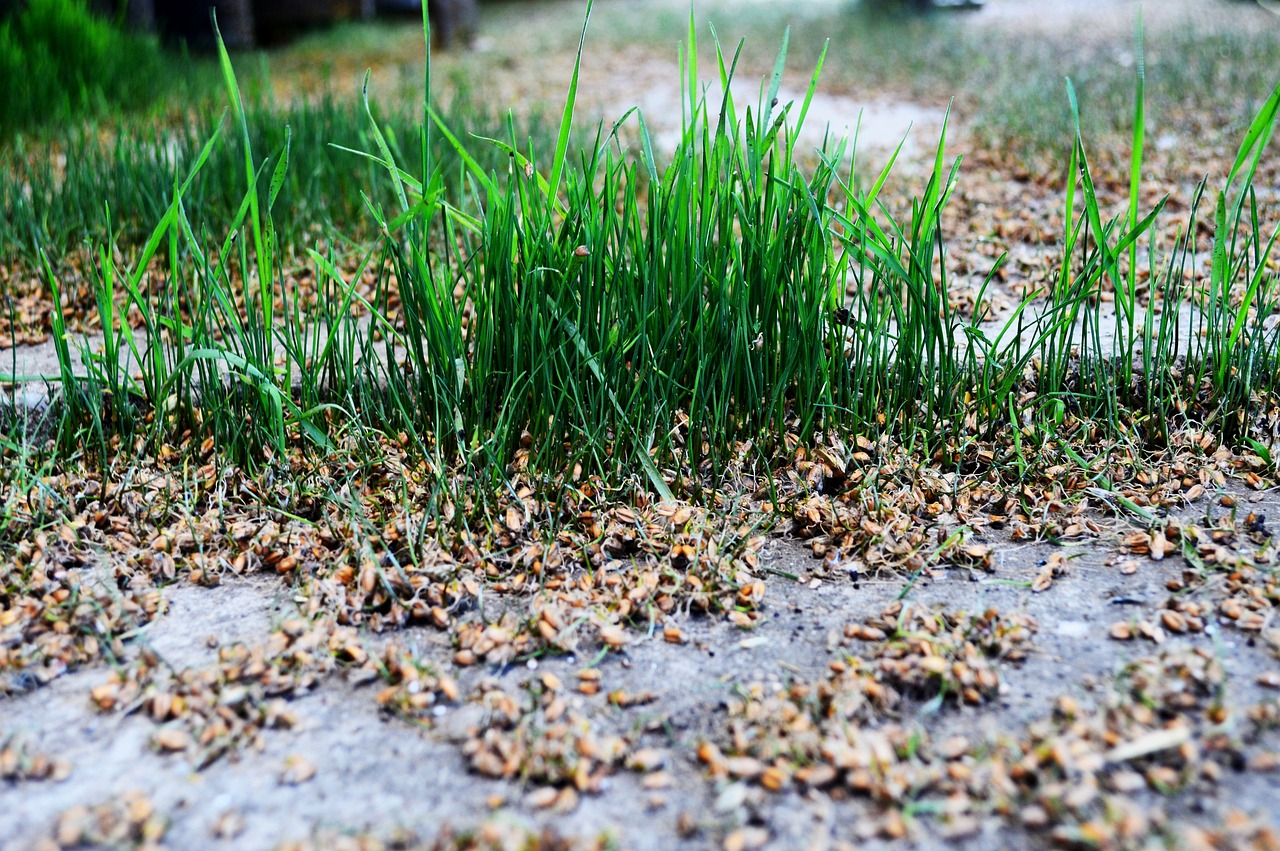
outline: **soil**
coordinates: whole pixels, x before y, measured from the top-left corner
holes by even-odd
[[[299,840],[331,841],[337,835],[401,830],[432,836],[444,825],[469,826],[496,819],[524,826],[552,825],[560,835],[584,837],[608,834],[626,848],[718,847],[741,824],[764,824],[772,848],[826,848],[846,839],[870,805],[796,790],[776,795],[738,781],[709,780],[694,754],[701,742],[722,739],[729,702],[752,683],[775,685],[818,678],[847,645],[843,630],[900,599],[942,610],[1026,614],[1038,624],[1032,651],[1021,664],[1002,664],[999,699],[980,707],[955,707],[933,715],[918,702],[902,710],[940,740],[958,732],[978,741],[1016,737],[1066,693],[1086,703],[1127,664],[1161,649],[1203,647],[1226,665],[1226,705],[1248,707],[1266,697],[1257,679],[1280,663],[1249,634],[1211,623],[1200,635],[1172,636],[1162,645],[1108,639],[1114,621],[1153,617],[1186,565],[1181,559],[1147,560],[1126,576],[1115,543],[1127,528],[1111,520],[1102,538],[1074,546],[997,543],[991,573],[941,569],[926,577],[839,578],[850,562],[828,580],[816,578],[817,558],[797,541],[776,540],[763,552],[762,569],[771,573],[760,625],[749,632],[709,617],[687,616],[674,620],[691,640],[682,646],[643,636],[598,664],[605,690],[595,696],[575,695],[570,702],[604,730],[646,730],[640,742],[663,752],[669,783],[655,792],[631,771],[614,774],[602,794],[586,795],[570,814],[549,814],[530,803],[532,784],[485,779],[470,772],[456,744],[484,713],[474,702],[448,707],[423,728],[380,712],[369,687],[334,679],[291,703],[300,721],[293,729],[266,734],[262,749],[246,749],[199,772],[182,756],[162,755],[149,745],[154,723],[135,715],[105,715],[94,710],[87,695],[106,675],[101,668],[82,669],[33,692],[0,700],[0,730],[72,763],[66,781],[8,786],[0,820],[5,849],[36,848],[60,813],[138,788],[169,821],[165,840],[173,847],[206,847],[228,818],[243,826],[225,847],[268,848]],[[231,579],[212,589],[179,583],[164,590],[165,614],[137,632],[129,652],[149,648],[176,670],[213,664],[217,646],[259,639],[295,611],[287,584],[271,578]],[[1165,806],[1210,823],[1237,809],[1269,816],[1275,799],[1273,775],[1233,771],[1207,795],[1173,797]],[[458,678],[464,692],[495,684],[514,690],[549,671],[570,682],[589,660],[572,656],[461,670]],[[438,631],[411,628],[394,637],[440,668],[449,668],[453,650]],[[1035,841],[991,815],[965,842],[967,847],[1018,847]],[[1055,551],[1069,554],[1070,572],[1042,594],[1027,587]],[[603,692],[618,687],[657,695],[651,704],[624,710],[608,703]],[[296,786],[280,782],[288,761],[299,754],[316,766],[315,778]],[[915,848],[945,844],[933,825],[922,819],[910,833]],[[1261,513],[1280,508],[1275,495],[1254,494],[1252,507]],[[1187,510],[1192,517],[1214,509],[1207,498]],[[693,836],[677,827],[692,817]]]

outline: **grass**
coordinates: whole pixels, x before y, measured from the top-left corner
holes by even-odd
[[[0,140],[8,140],[21,131],[29,131],[79,120],[86,113],[101,114],[148,107],[160,97],[171,69],[155,39],[127,33],[110,22],[89,13],[84,0],[29,0],[22,10],[0,22],[0,85],[6,93],[0,104]]]
[[[1084,135],[1102,145],[1129,133],[1136,47],[1082,36],[1034,37],[989,26],[971,26],[965,15],[886,17],[855,8],[798,15],[795,27],[795,43],[811,47],[797,58],[806,63],[816,59],[815,47],[828,38],[842,48],[829,64],[827,78],[832,85],[860,91],[894,91],[904,98],[930,103],[952,96],[982,149],[1006,153],[1013,161],[1052,165],[1066,154],[1074,128],[1072,115],[1060,93],[1064,76],[1073,80],[1080,97]],[[1227,137],[1238,137],[1275,84],[1274,69],[1280,60],[1280,34],[1272,27],[1216,27],[1210,12],[1204,18],[1151,28],[1146,35],[1147,107],[1150,126],[1167,128],[1167,132],[1203,134],[1227,130]],[[782,26],[765,15],[759,25],[738,29],[754,39],[767,39]]]
[[[1082,124],[1090,137],[1121,137],[1130,130],[1132,83],[1137,50],[1132,48],[1117,56],[1113,48],[1063,49],[1025,39],[1008,45],[1016,58],[1011,63],[982,62],[970,83],[971,90],[992,93],[976,109],[975,128],[978,142],[1024,156],[1041,156],[1061,149],[1061,139],[1072,131],[1071,113],[1043,93],[1059,90],[1063,76],[1071,77],[1089,108]],[[1151,83],[1147,89],[1149,121],[1172,132],[1220,132],[1225,127],[1229,136],[1239,136],[1276,81],[1271,70],[1280,59],[1280,35],[1266,27],[1251,33],[1197,30],[1186,25],[1156,33],[1146,44],[1145,71]],[[1213,116],[1196,121],[1190,116]]]
[[[225,120],[225,108],[212,103],[175,123],[127,122],[105,141],[98,126],[73,125],[29,145],[19,139],[0,175],[0,250],[11,261],[38,268],[40,250],[57,263],[73,257],[87,243],[115,242],[125,251],[139,249],[168,206],[176,176],[184,176]],[[390,201],[369,163],[336,147],[363,148],[371,144],[367,117],[360,106],[329,93],[318,100],[279,106],[260,94],[244,106],[250,148],[273,157],[283,150],[287,134],[291,161],[279,191],[283,200],[274,220],[281,241],[298,250],[332,240],[359,245],[368,241],[371,223],[362,194],[367,191],[375,203]],[[213,149],[184,196],[193,229],[217,234],[235,215],[244,195],[242,135]],[[504,127],[503,117],[462,91],[443,109],[454,121],[488,135]],[[377,113],[389,137],[399,144],[413,145],[419,124],[404,107]],[[456,155],[441,148],[435,153],[456,189]],[[536,114],[525,123],[531,137],[547,132]],[[489,164],[498,164],[498,156],[488,156]]]
[[[1006,326],[994,328],[952,306],[942,218],[962,173],[939,138],[930,179],[905,216],[892,216],[880,195],[895,162],[867,177],[849,171],[842,142],[811,166],[798,157],[787,120],[803,121],[823,60],[800,103],[775,104],[789,44],[785,39],[757,103],[707,98],[698,76],[696,29],[691,17],[682,61],[685,96],[682,141],[660,168],[642,115],[635,112],[585,138],[575,134],[576,69],[557,132],[531,140],[510,124],[490,140],[461,133],[433,102],[428,63],[426,112],[415,132],[396,129],[366,101],[365,162],[382,175],[362,189],[379,240],[355,276],[342,270],[334,252],[308,250],[318,288],[313,306],[281,267],[291,221],[286,188],[301,162],[292,133],[265,150],[226,53],[221,60],[231,105],[228,124],[192,157],[130,264],[103,248],[93,271],[101,328],[110,329],[102,352],[85,352],[87,375],[79,378],[60,314],[53,317],[64,391],[59,443],[107,455],[122,439],[213,441],[233,457],[256,465],[305,443],[326,450],[348,431],[396,434],[428,456],[443,498],[483,500],[519,475],[559,486],[591,474],[618,488],[699,498],[744,468],[768,468],[814,438],[853,441],[887,435],[950,465],[974,465],[976,443],[1003,437],[1018,456],[1106,432],[1140,447],[1163,444],[1177,430],[1204,427],[1238,443],[1269,441],[1277,383],[1273,243],[1257,208],[1253,177],[1275,124],[1280,88],[1273,91],[1248,129],[1229,179],[1209,197],[1211,222],[1201,228],[1201,203],[1194,204],[1175,250],[1159,257],[1149,234],[1162,209],[1141,209],[1146,81],[1140,75],[1133,107],[1130,201],[1124,216],[1104,220],[1078,119],[1068,164],[1061,273],[1051,292],[1029,295]],[[212,168],[238,171],[239,198],[219,227],[193,224],[199,181]],[[1163,314],[1142,310],[1136,282],[1144,262]],[[1173,316],[1186,297],[1196,304],[1196,333],[1183,337]],[[722,83],[734,76],[740,57],[711,46]],[[1212,251],[1212,273],[1202,282],[1189,274],[1196,254]],[[626,123],[640,143],[624,148],[616,131]],[[1115,318],[1102,313],[1103,291],[1115,294]],[[142,317],[137,331],[118,319],[125,310]]]
[[[65,497],[48,484],[48,478],[56,465],[51,453],[44,451],[41,433],[49,424],[38,415],[14,421],[6,420],[4,433],[0,437],[0,457],[5,458],[0,468],[0,491],[5,497],[0,503],[0,541],[8,543],[27,539],[33,531],[43,526],[66,505]]]

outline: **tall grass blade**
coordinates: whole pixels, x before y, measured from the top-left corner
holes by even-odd
[[[577,95],[582,58],[586,35],[594,0],[588,0],[575,59],[574,66],[557,137],[557,141],[550,175],[548,180],[550,188],[550,197],[554,198],[558,197],[562,178],[567,159]]]

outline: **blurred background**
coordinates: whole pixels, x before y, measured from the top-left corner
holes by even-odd
[[[1278,20],[1271,0],[1171,0],[1143,7],[1132,0],[773,0],[598,0],[588,47],[606,60],[617,48],[645,51],[669,62],[686,33],[688,15],[728,47],[747,39],[746,68],[771,64],[772,50],[789,26],[795,67],[812,62],[829,39],[832,46],[824,80],[838,91],[856,89],[901,99],[961,100],[961,111],[986,97],[1008,113],[1035,107],[1023,94],[1069,74],[1083,87],[1134,62],[1134,37],[1140,12],[1148,46],[1147,63],[1180,94],[1239,97],[1239,74],[1268,73]],[[224,43],[242,55],[237,64],[284,100],[352,87],[365,69],[373,69],[374,89],[387,98],[400,80],[417,87],[423,58],[418,0],[0,0],[0,83],[7,94],[0,107],[0,139],[106,113],[116,117],[158,107],[197,103],[210,87],[215,14]],[[515,106],[548,100],[538,84],[565,76],[563,55],[572,56],[586,3],[576,0],[432,0],[428,3],[434,48],[449,53],[443,68],[469,88],[497,88]],[[635,53],[628,53],[641,90],[648,70]],[[504,74],[529,62],[540,65],[535,76]]]
[[[693,15],[702,79],[717,80],[715,41],[729,58],[744,43],[734,84],[757,96],[761,77],[769,74],[785,32],[789,34],[785,99],[801,96],[825,47],[825,64],[808,123],[813,149],[826,137],[858,132],[858,155],[881,160],[906,137],[902,161],[929,157],[949,107],[951,149],[1023,179],[1060,181],[1073,130],[1064,81],[1069,76],[1080,95],[1082,126],[1104,167],[1111,152],[1120,163],[1133,115],[1135,78],[1144,71],[1152,168],[1163,175],[1202,175],[1233,152],[1244,126],[1275,85],[1280,64],[1280,17],[1255,0],[1166,0],[1144,6],[1132,0],[776,0],[689,0],[597,0],[585,44],[576,118],[586,132],[639,106],[659,143],[681,120],[680,58]],[[229,101],[213,53],[212,11],[233,55],[256,156],[279,156],[289,127],[291,161],[277,223],[288,245],[357,244],[369,234],[364,194],[384,185],[372,165],[332,146],[372,149],[360,93],[367,70],[372,107],[401,155],[414,153],[422,124],[424,50],[420,3],[409,0],[0,0],[0,265],[37,268],[40,249],[56,264],[71,261],[89,241],[107,238],[124,248],[144,238],[165,208],[176,175],[184,175],[222,120]],[[534,150],[551,151],[583,24],[586,0],[432,0],[433,100],[459,135],[511,138]],[[241,198],[244,167],[233,138],[223,138],[188,199],[212,224],[229,220]],[[447,164],[454,151],[436,138],[437,156]],[[494,148],[491,166],[506,169],[506,155]]]

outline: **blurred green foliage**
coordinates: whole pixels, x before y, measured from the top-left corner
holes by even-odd
[[[29,0],[24,8],[0,22],[0,89],[6,94],[0,100],[0,140],[18,132],[61,124],[91,114],[126,108],[140,108],[154,102],[171,76],[168,62],[155,38],[129,33],[111,21],[91,14],[84,0]]]

